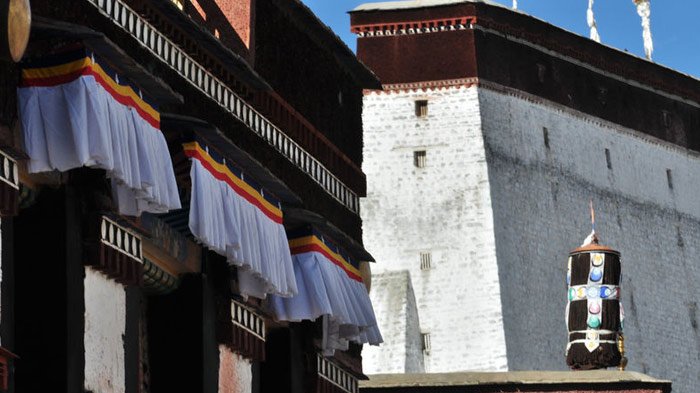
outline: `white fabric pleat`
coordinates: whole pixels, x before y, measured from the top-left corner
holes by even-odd
[[[115,199],[121,214],[137,216],[142,212],[162,213],[181,207],[171,159],[165,138],[161,132],[143,119],[136,110],[117,101],[91,76],[83,76],[73,81],[59,86],[43,87],[25,87],[18,89],[19,105],[26,151],[30,158],[28,165],[29,172],[64,171],[84,166],[105,170],[112,181]]]
[[[290,298],[271,297],[269,304],[277,320],[290,321],[315,320],[320,317],[324,316],[324,348],[329,350],[338,349],[347,349],[347,341],[377,345],[383,341],[378,329],[374,312],[365,285],[361,282],[351,279],[344,270],[327,259],[323,254],[315,252],[292,255],[297,282],[298,294]]]
[[[189,221],[189,226],[193,235],[211,250],[227,257],[229,263],[238,267],[239,292],[243,296],[251,296],[263,299],[268,293],[284,297],[292,296],[297,293],[297,288],[292,261],[286,236],[283,226],[269,218],[257,207],[239,195],[226,183],[215,178],[197,159],[193,159],[191,171],[192,191]]]

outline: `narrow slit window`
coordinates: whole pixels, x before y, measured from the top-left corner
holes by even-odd
[[[421,252],[420,255],[420,264],[421,270],[428,270],[432,268],[432,258],[431,253],[427,252]]]
[[[673,180],[672,173],[671,169],[667,169],[666,171],[668,188],[672,190],[673,190]]]
[[[418,168],[422,168],[426,167],[427,161],[427,154],[425,150],[420,150],[422,151],[415,151],[414,154],[414,166]]]
[[[605,151],[605,156],[607,168],[611,170],[612,169],[612,165],[611,160],[610,150],[606,148]]]
[[[662,122],[664,127],[668,128],[670,125],[670,115],[669,111],[665,110],[662,110],[661,112]]]
[[[426,100],[416,100],[415,103],[415,113],[417,117],[427,117],[428,113],[428,101]]]
[[[422,339],[422,341],[423,351],[425,355],[429,355],[431,350],[431,336],[429,332],[423,332],[425,333],[421,333]]]
[[[544,146],[548,149],[550,148],[549,133],[548,129],[547,127],[543,127],[542,132],[543,130],[543,138]]]

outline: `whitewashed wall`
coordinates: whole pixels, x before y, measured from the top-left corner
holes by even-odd
[[[124,343],[126,307],[125,291],[123,286],[89,267],[85,267],[85,333],[84,337],[85,355],[85,389],[98,393],[120,393],[125,391],[124,356]]]
[[[628,313],[626,332],[630,368],[674,381],[674,391],[689,393],[700,389],[700,377],[695,368],[700,358],[698,303],[695,293],[700,287],[700,159],[698,154],[532,96],[487,84],[479,87],[366,95],[364,103],[365,159],[363,169],[368,177],[368,197],[363,200],[364,242],[378,261],[375,272],[409,270],[417,300],[421,330],[431,333],[432,350],[425,358],[425,371],[565,369],[564,281],[566,255],[589,233],[588,201],[592,198],[596,206],[599,232],[604,242],[623,252],[623,301]],[[415,117],[414,100],[429,99],[428,119]],[[413,167],[413,150],[427,150],[427,168]],[[419,252],[432,252],[433,269],[420,270]],[[392,366],[378,364],[371,372],[392,372]],[[377,309],[384,309],[383,300],[374,294]],[[380,312],[380,324],[386,325],[389,317]],[[543,127],[547,129],[549,147],[545,147]],[[610,169],[604,151],[609,150]]]
[[[386,272],[381,274],[374,273],[370,295],[378,321],[380,330],[385,340],[381,346],[365,346],[362,352],[363,370],[366,374],[389,373],[421,373],[425,371],[419,316],[410,275],[407,270]]]
[[[479,113],[477,88],[459,87],[426,92],[374,93],[365,96],[363,114],[364,140],[364,159],[363,168],[368,180],[368,196],[362,201],[363,243],[378,261],[373,270],[379,274],[383,271],[408,270],[412,278],[422,331],[430,334],[431,352],[424,359],[426,372],[446,372],[464,370],[505,370],[507,366],[491,202],[485,151]],[[416,118],[414,101],[418,99],[428,99],[428,118]],[[413,152],[417,150],[427,150],[427,167],[414,168]],[[431,252],[433,269],[420,270],[420,252]],[[376,372],[388,372],[389,369],[376,368]],[[393,338],[385,333],[385,339],[388,343]],[[380,325],[387,323],[381,319],[388,317],[380,315]]]
[[[252,392],[252,365],[250,361],[233,352],[224,345],[219,345],[220,358],[219,375],[219,393],[248,393]]]

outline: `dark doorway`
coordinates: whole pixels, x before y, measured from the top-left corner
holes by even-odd
[[[84,273],[81,259],[80,230],[74,192],[66,187],[56,189],[43,188],[32,206],[21,210],[19,215],[13,220],[14,286],[14,341],[12,350],[20,357],[15,363],[15,393],[26,393],[43,391],[60,392],[83,392],[84,368],[83,334],[84,330],[84,300],[83,281]]]

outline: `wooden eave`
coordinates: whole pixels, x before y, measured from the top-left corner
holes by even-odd
[[[167,19],[167,23],[172,24],[172,27],[180,30],[192,40],[198,44],[203,51],[220,61],[223,66],[237,77],[242,83],[255,90],[270,90],[271,88],[267,83],[248,63],[245,59],[226,46],[208,30],[199,24],[178,8],[172,1],[152,0],[145,0],[137,1],[131,0],[127,2],[134,5],[138,3],[143,4],[147,7],[151,7]],[[172,31],[175,29],[166,29]]]
[[[146,91],[149,96],[157,101],[160,105],[167,104],[180,104],[184,102],[183,97],[172,89],[162,80],[147,70],[102,33],[81,25],[55,20],[40,16],[33,16],[31,42],[60,38],[81,40],[88,48],[93,49],[104,57],[109,59],[110,65],[119,73]]]
[[[289,207],[284,209],[284,224],[289,230],[302,225],[309,224],[331,237],[357,261],[371,262],[375,262],[374,257],[366,250],[362,244],[348,235],[321,216],[313,212],[300,208],[293,208]]]
[[[161,124],[162,130],[169,140],[180,140],[184,137],[187,138],[189,133],[200,136],[216,148],[218,153],[233,162],[246,173],[251,175],[259,185],[272,194],[286,205],[296,206],[302,203],[301,199],[287,185],[274,175],[263,165],[249,154],[237,146],[217,128],[203,120],[191,117],[168,113],[161,113]]]
[[[211,68],[209,63],[202,63],[186,48],[174,41],[163,31],[127,4],[125,0],[81,0],[75,2],[74,7],[65,7],[54,2],[38,2],[33,9],[35,15],[56,20],[80,24],[91,29],[97,29],[143,66],[152,75],[158,75],[169,86],[184,97],[187,103],[161,106],[161,111],[175,111],[195,117],[208,116],[207,120],[218,128],[231,140],[235,140],[237,146],[248,152],[253,152],[269,171],[289,185],[302,199],[306,207],[317,211],[359,240],[359,191],[352,188],[335,174],[330,167],[311,154],[313,150],[294,141],[290,135],[256,110],[249,97],[239,94],[230,79],[224,80]],[[51,44],[50,40],[43,43],[46,47]]]
[[[364,65],[339,37],[325,24],[305,5],[299,0],[267,0],[272,2],[280,9],[286,12],[290,19],[315,42],[322,48],[327,48],[334,57],[340,66],[348,72],[358,84],[361,87],[367,89],[381,89],[381,83],[378,78],[368,67]]]

